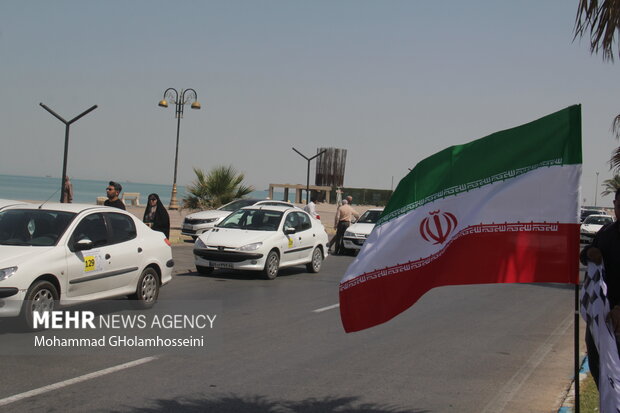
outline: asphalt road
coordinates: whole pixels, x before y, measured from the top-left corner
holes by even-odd
[[[160,300],[205,300],[205,305],[218,307],[216,327],[217,344],[198,354],[164,354],[149,359],[125,354],[93,354],[77,356],[0,356],[3,372],[0,376],[0,411],[73,412],[287,412],[409,413],[436,412],[555,412],[572,378],[573,303],[574,291],[571,285],[488,285],[445,287],[431,291],[409,310],[384,325],[353,334],[343,333],[338,313],[338,282],[352,258],[332,256],[327,259],[320,274],[307,274],[304,267],[284,270],[275,281],[262,280],[249,273],[230,273],[219,271],[205,277],[193,271],[190,243],[174,246],[175,279],[161,290]]]

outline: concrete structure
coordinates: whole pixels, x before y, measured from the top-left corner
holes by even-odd
[[[300,184],[269,184],[269,198],[274,200],[273,196],[274,188],[284,188],[284,201],[289,201],[289,189],[295,189],[295,198],[294,203],[302,203],[302,191],[306,190],[306,185]],[[309,188],[312,191],[324,192],[325,196],[325,202],[330,203],[330,195],[332,188],[331,186],[322,186],[310,185]]]

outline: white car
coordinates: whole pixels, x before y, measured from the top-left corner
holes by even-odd
[[[583,222],[588,216],[593,215],[608,215],[608,213],[601,207],[582,207],[580,211],[580,222],[583,223]]]
[[[0,211],[0,317],[21,316],[28,327],[32,328],[33,312],[49,310],[74,303],[130,295],[142,309],[151,307],[157,299],[160,286],[169,282],[172,278],[173,260],[169,242],[161,232],[153,231],[133,215],[117,208],[79,204],[50,203],[42,206],[34,205],[8,207]]]
[[[11,200],[5,199],[0,199],[0,210],[10,207],[18,205],[27,205],[27,203],[20,201]]]
[[[364,212],[356,222],[348,227],[343,237],[343,244],[346,249],[354,251],[360,250],[365,241],[371,233],[382,213],[385,208],[372,208]]]
[[[604,226],[608,224],[613,223],[613,218],[609,215],[598,214],[596,215],[591,215],[587,216],[581,225],[580,232],[580,242],[583,243],[590,244],[594,238],[597,232]]]
[[[295,207],[290,203],[282,201],[257,199],[238,199],[222,206],[217,209],[197,212],[186,216],[183,223],[181,233],[183,235],[192,237],[194,240],[203,233],[212,228],[233,212],[244,207],[254,205],[265,205]]]
[[[215,268],[228,269],[262,271],[266,279],[273,279],[277,277],[279,268],[305,264],[308,271],[315,273],[320,271],[322,262],[327,255],[328,236],[323,225],[304,211],[297,208],[261,205],[244,208],[232,213],[216,227],[200,236],[195,243],[194,252],[196,268],[201,274],[210,274]]]

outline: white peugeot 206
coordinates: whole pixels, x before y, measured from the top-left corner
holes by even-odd
[[[48,311],[61,306],[73,303],[124,296],[129,296],[143,308],[149,308],[156,302],[160,286],[169,282],[172,277],[173,261],[169,242],[162,233],[153,231],[130,213],[115,208],[89,205],[53,203],[40,206],[26,205],[8,207],[0,211],[0,317],[21,316],[28,327],[32,327],[33,311]]]
[[[315,273],[319,272],[323,261],[327,254],[328,236],[321,222],[310,217],[306,212],[296,208],[276,206],[253,206],[243,208],[234,212],[218,225],[198,238],[194,246],[195,264],[199,273],[208,274],[217,268],[224,269],[262,271],[265,278],[272,279],[277,277],[280,268],[306,264],[307,271]]]

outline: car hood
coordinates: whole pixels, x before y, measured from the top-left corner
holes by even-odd
[[[19,265],[26,260],[32,261],[34,256],[35,257],[39,258],[56,247],[43,247],[21,246],[14,246],[0,245],[0,268],[4,268]]]
[[[372,230],[375,226],[375,224],[371,223],[355,223],[357,224],[350,225],[347,229],[347,231],[352,232],[358,234],[369,235],[372,231]]]
[[[203,219],[222,218],[228,216],[231,212],[227,211],[217,210],[208,210],[206,211],[202,211],[190,214],[187,215],[186,218],[191,219]]]
[[[232,248],[237,248],[251,243],[262,242],[274,235],[277,231],[256,231],[224,228],[220,228],[215,230],[209,231],[203,234],[199,237],[202,242],[210,246],[222,246]]]
[[[597,232],[601,229],[603,225],[593,224],[582,224],[581,227],[581,231],[593,233],[593,232]]]

